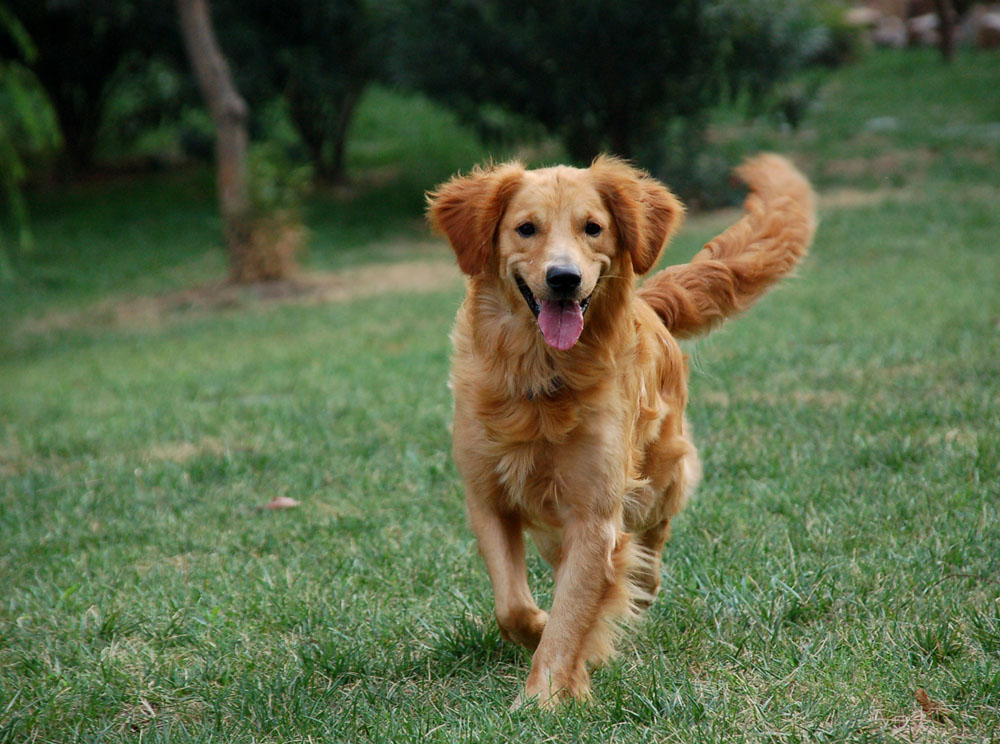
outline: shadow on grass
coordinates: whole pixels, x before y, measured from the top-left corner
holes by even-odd
[[[424,680],[431,679],[441,680],[481,676],[482,672],[501,670],[512,672],[523,666],[528,652],[513,644],[503,640],[495,623],[466,614],[453,618],[449,625],[430,625],[418,619],[413,633],[392,638],[393,633],[381,632],[374,638],[356,639],[342,633],[321,629],[301,636],[295,650],[304,683],[317,677],[325,679],[330,687],[338,687],[360,679]]]

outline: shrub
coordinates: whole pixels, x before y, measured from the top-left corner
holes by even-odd
[[[32,61],[38,54],[25,29],[4,5],[0,5],[0,35],[11,48],[0,57],[0,193],[6,198],[10,218],[17,236],[15,243],[7,246],[0,240],[0,281],[9,281],[14,275],[12,261],[17,252],[26,252],[31,249],[32,237],[28,222],[27,210],[21,191],[21,185],[27,174],[27,164],[31,159],[51,152],[59,145],[60,137],[55,115],[44,91],[24,63]]]
[[[478,122],[484,110],[500,107],[538,122],[562,139],[572,160],[582,164],[606,150],[633,159],[658,174],[699,152],[709,108],[742,97],[760,106],[778,82],[799,67],[822,59],[831,41],[814,4],[801,0],[679,0],[672,2],[597,0],[581,4],[546,0],[401,0],[392,68],[397,82],[419,89],[449,105],[469,121]]]
[[[288,278],[295,272],[307,242],[308,232],[303,223],[301,211],[303,199],[308,192],[313,177],[311,165],[296,164],[279,145],[272,143],[262,143],[251,146],[248,158],[248,186],[251,205],[251,230],[249,244],[240,266],[247,279],[256,281]],[[236,276],[234,281],[241,282],[245,277]]]

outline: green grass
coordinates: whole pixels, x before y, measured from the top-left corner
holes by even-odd
[[[93,185],[39,197],[35,211],[40,248],[24,284],[0,299],[0,742],[717,741],[1000,741],[1000,417],[1000,144],[988,136],[933,139],[952,120],[983,134],[999,119],[997,57],[962,55],[950,73],[931,55],[885,54],[838,72],[821,97],[823,108],[799,133],[775,133],[758,123],[743,124],[743,152],[763,144],[793,153],[828,188],[878,189],[878,199],[825,209],[814,252],[799,275],[742,319],[694,345],[690,418],[705,462],[705,479],[665,550],[662,594],[614,664],[594,674],[595,703],[551,714],[507,709],[527,674],[530,657],[502,641],[492,621],[492,591],[462,513],[461,488],[449,456],[448,330],[462,290],[408,293],[316,306],[262,306],[170,318],[149,327],[84,326],[28,333],[24,320],[47,312],[83,308],[105,296],[169,290],[222,272],[209,178],[203,173],[170,174],[150,182]],[[360,184],[351,198],[321,193],[312,204],[313,266],[327,268],[400,258],[411,240],[422,241],[420,191],[483,154],[466,132],[427,104],[378,92],[362,118],[351,159]],[[693,219],[672,255],[682,257],[711,235],[718,218]],[[920,162],[888,177],[871,155],[916,152]],[[909,126],[871,138],[865,121],[895,115]],[[533,553],[529,569],[541,600],[551,594],[547,570]],[[947,709],[938,720],[923,714],[914,695],[919,688]],[[300,500],[301,508],[275,512],[255,509],[280,494]],[[437,142],[428,167],[406,143]]]
[[[994,169],[1000,141],[1000,98],[989,94],[1000,78],[996,56],[991,52],[967,50],[955,66],[941,65],[934,49],[869,55],[862,64],[841,69],[821,89],[812,102],[810,115],[796,133],[775,127],[766,118],[748,124],[729,111],[720,116],[712,136],[734,158],[754,149],[795,150],[819,186],[896,187],[920,185],[928,175],[939,176],[942,181],[966,179],[968,167],[982,180],[992,184],[997,179],[986,177]]]

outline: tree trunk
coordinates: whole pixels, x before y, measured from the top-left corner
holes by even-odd
[[[88,90],[85,97],[89,104],[85,109],[72,103],[56,86],[45,89],[58,91],[56,95],[50,96],[63,139],[63,150],[60,154],[57,177],[69,180],[74,176],[92,171],[94,167],[94,157],[97,141],[97,134],[103,109],[104,97],[101,91]]]
[[[346,181],[346,143],[348,131],[355,110],[363,92],[363,88],[352,88],[346,95],[340,106],[336,123],[333,132],[331,162],[328,177],[338,182]]]
[[[184,43],[201,93],[210,111],[216,130],[217,187],[229,258],[230,280],[240,284],[259,280],[253,258],[251,214],[247,183],[248,107],[234,85],[228,65],[216,40],[206,0],[176,0]]]
[[[365,88],[361,86],[352,86],[338,94],[331,94],[327,100],[317,100],[315,91],[292,86],[285,95],[292,121],[310,154],[318,178],[327,183],[339,184],[347,182],[345,153],[347,134],[355,111]]]
[[[938,28],[939,32],[939,47],[942,57],[945,62],[950,62],[954,54],[955,15],[951,0],[935,0],[936,9],[939,20]]]
[[[285,99],[288,104],[290,118],[308,152],[317,175],[322,175],[324,168],[324,147],[326,140],[327,129],[324,125],[322,103],[317,96],[298,85],[291,85],[285,92]]]

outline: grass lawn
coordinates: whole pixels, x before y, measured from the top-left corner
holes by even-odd
[[[930,53],[886,53],[835,73],[800,132],[724,118],[712,135],[735,158],[760,146],[792,153],[824,191],[821,229],[801,274],[740,320],[688,347],[693,359],[690,417],[703,455],[706,478],[665,550],[663,592],[613,665],[594,673],[594,703],[551,713],[507,710],[530,666],[528,654],[503,642],[492,619],[492,593],[462,510],[461,487],[449,455],[448,330],[462,293],[457,270],[453,284],[315,304],[244,303],[223,312],[185,311],[125,325],[93,318],[93,304],[115,297],[173,290],[223,273],[209,176],[203,172],[168,174],[150,182],[93,184],[35,198],[38,249],[21,284],[0,294],[0,742],[735,741],[1000,742],[1000,96],[998,56],[963,53],[949,69]],[[311,267],[326,270],[448,255],[420,226],[421,190],[485,154],[466,131],[430,105],[376,91],[363,110],[350,159],[359,183],[352,196],[318,194],[310,206]],[[726,224],[729,214],[692,217],[670,256],[679,261]],[[548,571],[533,553],[529,564],[540,601],[550,599]],[[302,504],[281,512],[257,509],[279,495]]]

